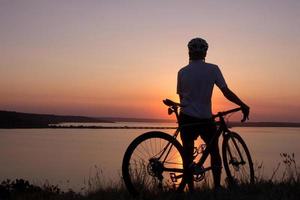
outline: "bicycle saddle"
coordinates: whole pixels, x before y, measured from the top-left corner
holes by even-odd
[[[163,99],[163,103],[167,106],[172,107],[170,106],[182,107],[184,106],[179,103],[177,103],[169,99],[165,99],[164,101]]]

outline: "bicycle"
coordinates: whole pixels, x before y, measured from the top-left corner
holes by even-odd
[[[147,132],[134,139],[128,147],[125,153],[122,164],[122,173],[125,185],[132,196],[136,196],[146,191],[158,191],[162,190],[167,191],[183,191],[187,185],[184,174],[183,163],[183,148],[179,141],[176,139],[182,127],[180,124],[173,135],[158,131]],[[223,164],[227,177],[227,184],[234,185],[244,183],[254,183],[254,173],[253,164],[250,153],[245,143],[239,134],[230,130],[225,121],[224,116],[241,110],[241,108],[236,108],[223,112],[219,112],[213,116],[214,119],[218,118],[220,120],[217,123],[218,128],[216,133],[212,140],[223,136],[222,151],[222,156]],[[212,169],[212,166],[204,167],[204,164],[210,152],[210,144],[203,144],[194,150],[194,159],[200,155],[200,159],[194,163],[193,178],[194,182],[199,182],[203,180],[206,172]],[[168,108],[168,115],[175,113],[177,121],[179,116],[178,110],[182,105],[167,99],[163,101]]]

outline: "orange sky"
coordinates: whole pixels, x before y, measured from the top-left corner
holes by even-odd
[[[130,3],[109,1],[70,1],[62,0],[58,2],[33,0],[23,1],[11,1],[5,0],[0,2],[0,25],[1,29],[0,40],[0,110],[13,110],[27,112],[105,116],[159,118],[168,118],[165,107],[160,101],[165,98],[178,99],[176,95],[176,81],[177,71],[188,63],[186,43],[192,38],[198,36],[205,38],[210,45],[206,61],[219,65],[230,88],[238,94],[252,108],[251,121],[299,121],[300,103],[300,62],[299,58],[300,46],[300,2],[295,0],[280,1],[275,0],[242,2],[238,1],[193,1],[188,3],[184,1],[131,1]],[[232,108],[234,105],[226,101],[216,87],[213,100],[214,111]]]

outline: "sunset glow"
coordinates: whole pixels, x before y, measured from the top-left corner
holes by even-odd
[[[49,0],[44,1],[34,0],[19,1],[1,0],[0,5],[0,110],[9,110],[23,112],[76,115],[155,118],[169,118],[162,100],[168,98],[178,101],[176,93],[176,81],[178,69],[188,64],[187,43],[191,38],[199,36],[205,38],[209,44],[207,62],[218,64],[230,88],[251,107],[250,120],[255,121],[283,121],[300,122],[300,62],[299,58],[300,46],[300,0],[237,1],[146,1],[85,1],[75,0],[71,2],[66,0],[55,1]],[[235,107],[235,105],[227,101],[216,87],[213,98],[214,112]]]

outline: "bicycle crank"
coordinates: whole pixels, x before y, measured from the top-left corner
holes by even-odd
[[[203,166],[195,165],[194,168],[193,178],[195,182],[199,182],[203,180],[205,177],[205,170]]]

